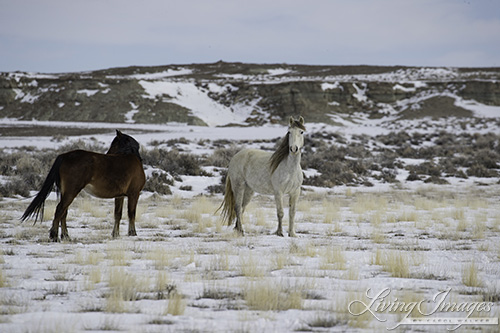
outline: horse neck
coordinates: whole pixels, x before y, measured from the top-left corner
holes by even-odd
[[[301,151],[299,150],[300,151],[296,154],[293,154],[289,153],[287,157],[282,163],[286,163],[287,168],[290,169],[300,169],[301,155]]]

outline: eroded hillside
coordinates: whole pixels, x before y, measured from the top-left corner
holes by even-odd
[[[278,64],[262,65],[220,62],[212,64],[176,65],[156,67],[137,67],[119,68],[90,72],[55,74],[21,73],[0,73],[0,117],[24,120],[33,120],[150,123],[178,122],[193,125],[223,126],[228,124],[253,125],[283,121],[289,114],[305,115],[310,122],[338,123],[362,113],[372,119],[388,117],[408,119],[427,116],[434,117],[462,117],[485,116],[476,112],[478,105],[500,106],[500,68],[464,69],[399,67],[347,66],[309,66]]]

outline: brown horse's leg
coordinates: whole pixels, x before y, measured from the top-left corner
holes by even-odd
[[[114,238],[119,237],[119,228],[122,215],[124,199],[124,197],[117,197],[119,198],[115,198],[115,205],[114,216],[115,220],[114,227],[112,233],[112,237]]]
[[[49,233],[49,236],[52,241],[57,242],[58,240],[58,231],[60,222],[61,222],[62,234],[61,236],[64,238],[69,238],[69,237],[66,225],[66,221],[67,211],[69,206],[72,202],[76,195],[72,196],[64,194],[62,194],[61,199],[59,203],[56,208],[56,211],[54,217],[52,226]]]
[[[57,206],[53,221],[52,226],[49,232],[49,237],[53,242],[57,242],[59,240],[58,237],[58,233],[60,217],[62,214],[61,209],[62,211],[62,199]]]
[[[61,227],[61,240],[70,240],[69,234],[67,228],[66,222],[67,214],[67,208],[64,214],[61,218],[61,223],[60,221]]]
[[[138,202],[139,194],[139,193],[136,195],[132,195],[128,196],[128,208],[129,224],[128,235],[131,236],[135,236],[137,235],[135,227],[136,207]]]

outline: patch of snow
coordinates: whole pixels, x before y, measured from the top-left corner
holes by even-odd
[[[15,88],[11,90],[16,94],[15,99],[16,100],[21,99],[23,98],[25,94],[21,89]]]
[[[340,88],[343,90],[343,88],[337,80],[336,82],[332,84],[333,83],[322,83],[321,87],[323,91],[335,89]]]
[[[406,92],[415,92],[416,90],[416,88],[414,87],[412,88],[403,86],[399,84],[396,84],[393,88],[393,90],[400,90]]]
[[[88,96],[89,97],[93,96],[94,95],[100,91],[98,90],[93,90],[85,89],[81,89],[83,90],[78,90],[77,93],[80,94],[84,94]]]
[[[21,103],[28,103],[33,104],[39,97],[40,96],[36,96],[29,93],[26,93],[21,100]]]
[[[366,84],[363,83],[363,87],[361,89],[356,83],[352,83],[353,87],[356,89],[356,93],[353,94],[353,97],[357,99],[360,102],[364,103],[368,101],[368,97],[366,95],[366,88],[367,90]]]
[[[230,84],[226,84],[222,86],[218,84],[212,82],[208,84],[209,91],[217,94],[221,94],[230,91],[237,91],[238,89],[238,88]]]
[[[282,75],[287,74],[291,72],[291,70],[282,68],[279,68],[275,69],[269,69],[268,72],[269,75],[274,76]]]
[[[465,100],[455,95],[455,106],[457,106],[473,112],[477,117],[488,118],[500,118],[500,106],[491,106],[483,104],[473,100]]]
[[[165,71],[161,72],[154,73],[136,74],[128,76],[130,78],[140,80],[157,80],[169,77],[180,76],[185,75],[189,75],[193,73],[193,69],[180,68],[182,69],[169,69]]]
[[[133,120],[134,115],[140,111],[137,108],[139,107],[132,102],[129,102],[132,108],[132,110],[131,110],[125,114],[125,123],[135,123],[135,120]]]
[[[193,82],[146,81],[142,80],[138,83],[144,88],[147,97],[154,99],[160,97],[166,98],[170,101],[189,109],[193,115],[201,119],[209,126],[214,126],[225,125],[229,123],[234,123],[243,124],[245,120],[249,117],[252,111],[246,108],[237,108],[236,110],[218,103],[209,97],[207,92],[199,88]]]
[[[321,174],[320,172],[315,169],[314,169],[308,168],[310,169],[306,169],[302,170],[305,176],[305,177],[309,178],[310,177],[320,176]]]

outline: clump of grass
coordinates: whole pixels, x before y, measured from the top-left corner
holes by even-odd
[[[410,267],[409,256],[404,251],[394,250],[389,250],[382,252],[377,249],[375,261],[376,265],[382,265],[384,271],[389,272],[392,277],[405,278],[410,277]]]
[[[405,210],[399,215],[398,220],[402,222],[416,222],[418,219],[418,214],[416,211],[412,210],[412,211]]]
[[[228,271],[230,266],[229,265],[229,255],[227,251],[226,252],[218,253],[211,257],[209,269],[212,271]]]
[[[330,269],[343,270],[345,269],[346,261],[344,254],[340,247],[329,246],[324,249],[321,257],[321,261],[320,268],[323,269]]]
[[[174,254],[168,251],[164,248],[163,247],[158,245],[153,248],[147,255],[147,259],[152,260],[154,265],[155,269],[159,270],[163,269],[171,264],[172,260],[175,256]]]
[[[128,265],[128,261],[130,260],[130,255],[126,246],[123,242],[110,242],[107,247],[107,251],[106,255],[108,259],[112,260],[114,266],[123,266]]]
[[[381,196],[376,196],[372,194],[357,194],[354,203],[352,207],[352,211],[356,214],[362,214],[371,211],[379,210],[384,211],[387,209],[388,202],[386,197]]]
[[[100,263],[103,259],[103,254],[99,252],[95,251],[91,251],[87,252],[83,250],[79,251],[75,254],[74,262],[77,264],[82,265],[96,265]]]
[[[2,266],[0,266],[0,288],[6,287],[8,285],[7,283],[7,279],[3,271]]]
[[[240,271],[243,276],[251,278],[259,278],[264,276],[265,270],[263,266],[261,265],[261,261],[255,258],[254,257],[250,252],[246,257],[242,256],[240,256]]]
[[[275,283],[268,280],[263,280],[265,281],[251,282],[245,287],[244,293],[244,297],[249,308],[253,310],[268,311],[283,311],[291,309],[302,309],[303,303],[303,292],[297,288],[287,288],[281,283]]]
[[[324,199],[322,205],[324,218],[323,219],[323,223],[327,223],[330,224],[336,221],[340,220],[341,213],[340,212],[340,205],[337,203],[333,203],[329,200]]]
[[[164,314],[169,314],[175,316],[183,315],[185,311],[186,306],[186,302],[181,294],[177,292],[173,292],[169,297],[168,304]]]
[[[177,288],[175,284],[173,284],[168,276],[167,272],[163,271],[159,271],[156,280],[155,284],[155,288],[156,298],[160,300],[161,299],[165,299],[170,296],[173,292],[176,292]]]
[[[108,284],[110,289],[110,293],[106,301],[106,312],[126,312],[128,309],[126,301],[135,301],[137,298],[138,289],[141,284],[136,278],[135,276],[127,272],[121,267],[112,267],[109,274]]]
[[[474,239],[480,239],[484,238],[484,234],[486,230],[486,227],[487,217],[485,213],[477,213],[474,218],[474,220],[473,235]]]
[[[202,218],[201,214],[198,211],[190,209],[188,209],[181,212],[180,217],[184,219],[190,224],[199,224]]]
[[[106,299],[105,310],[105,312],[114,313],[121,313],[128,312],[129,308],[123,296],[119,290],[112,290]]]
[[[85,285],[88,290],[91,290],[95,288],[95,284],[100,283],[102,280],[102,273],[100,267],[96,266],[97,267],[92,267],[89,272],[85,279]]]
[[[478,268],[474,260],[471,263],[465,266],[462,270],[462,283],[467,286],[470,287],[480,287],[482,286],[482,282],[480,278],[479,277]]]
[[[309,330],[312,328],[328,329],[333,327],[340,326],[346,326],[348,322],[347,320],[339,318],[336,316],[332,314],[325,315],[321,315],[317,314],[313,319],[307,322],[307,326],[309,327],[303,331]]]
[[[275,252],[272,259],[273,267],[274,269],[278,270],[282,269],[286,266],[290,265],[291,257],[290,259],[290,254],[287,252]]]
[[[372,241],[377,244],[382,244],[386,242],[386,238],[385,235],[382,230],[381,230],[377,228],[372,231],[371,236]]]
[[[467,229],[467,220],[463,217],[459,219],[457,224],[456,229],[459,232],[465,232]]]
[[[356,281],[359,280],[359,267],[354,265],[350,265],[347,270],[346,270],[342,276],[343,279]]]
[[[302,247],[293,241],[290,243],[289,252],[291,254],[296,254],[301,256],[312,257],[316,257],[316,256],[318,252],[317,244],[313,242],[308,242]]]

